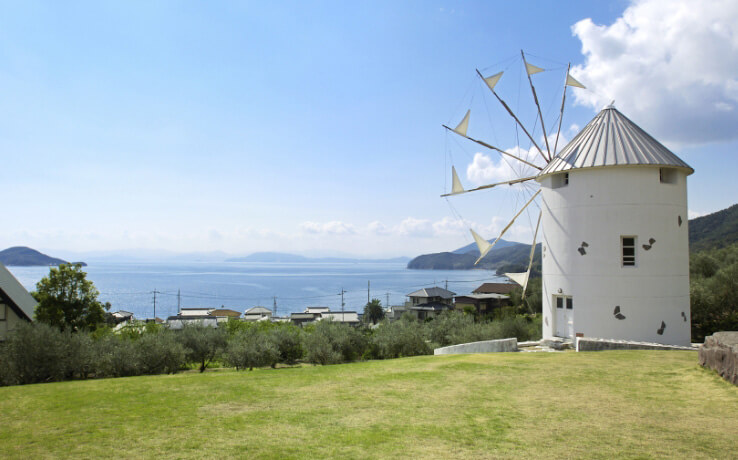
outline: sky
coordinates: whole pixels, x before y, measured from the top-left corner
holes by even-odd
[[[738,5],[735,1],[658,0],[597,2],[585,1],[428,1],[171,2],[163,1],[91,2],[0,2],[0,183],[4,191],[0,247],[29,246],[56,256],[149,250],[185,253],[217,251],[234,255],[273,250],[311,255],[408,256],[455,249],[472,242],[469,227],[488,238],[495,237],[531,193],[532,186],[507,187],[446,199],[439,197],[450,189],[450,168],[454,166],[466,188],[527,174],[494,152],[448,133],[441,125],[455,126],[471,108],[469,135],[530,159],[536,156],[530,142],[475,74],[505,71],[497,89],[542,146],[544,139],[520,55],[547,71],[533,76],[549,138],[554,142],[567,66],[588,89],[568,88],[559,148],[610,102],[694,168],[688,187],[690,217],[715,212],[736,203],[738,158]],[[533,203],[504,238],[530,243],[537,211]]]

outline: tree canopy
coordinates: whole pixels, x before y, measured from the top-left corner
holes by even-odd
[[[57,267],[52,267],[48,275],[40,280],[36,286],[36,291],[31,293],[38,303],[35,314],[37,320],[59,328],[63,330],[68,329],[72,331],[87,330],[94,330],[96,326],[104,321],[105,308],[109,308],[109,303],[104,306],[98,301],[99,293],[92,282],[86,278],[86,274],[82,269],[81,264],[62,264]]]
[[[365,321],[375,324],[385,318],[385,313],[380,300],[375,298],[370,301],[366,305],[364,309],[364,317]]]

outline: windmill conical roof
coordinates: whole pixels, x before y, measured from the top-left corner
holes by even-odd
[[[673,153],[613,107],[609,106],[603,110],[581,130],[539,174],[539,178],[551,174],[585,168],[646,165],[675,167],[688,170],[687,174],[694,173],[693,169]]]

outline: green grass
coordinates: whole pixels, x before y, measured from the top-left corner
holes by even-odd
[[[225,457],[258,458],[381,458],[385,457],[442,458],[727,458],[734,457],[738,432],[738,389],[698,365],[695,352],[621,351],[589,353],[533,353],[431,356],[320,367],[309,366],[239,372],[224,370],[173,375],[82,381],[0,388],[0,458],[221,458]]]

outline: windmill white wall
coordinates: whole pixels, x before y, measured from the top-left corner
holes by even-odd
[[[651,161],[665,163],[663,158],[657,157],[613,165],[593,157],[606,141],[606,136],[618,135],[619,126],[597,141],[594,133],[579,135],[562,152],[537,178],[542,187],[543,337],[584,335],[582,336],[686,345],[690,342],[689,261],[686,178],[693,170],[662,146],[657,145],[674,157],[664,164],[637,164]],[[623,237],[635,237],[635,264],[630,266],[623,264]],[[607,109],[599,117],[609,110],[615,113],[618,123],[632,123],[613,109]],[[639,143],[617,142],[618,149],[636,147]],[[606,120],[596,120],[593,129],[601,129]],[[591,136],[589,146],[581,136]],[[557,308],[557,297],[562,297],[561,308]],[[567,310],[566,297],[572,299]],[[635,127],[652,142],[657,142]],[[590,163],[582,162],[583,155]]]

